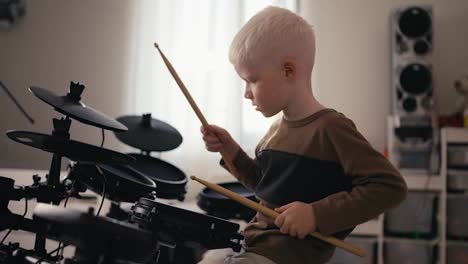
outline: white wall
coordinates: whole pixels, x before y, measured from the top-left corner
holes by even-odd
[[[10,32],[0,31],[0,80],[11,89],[14,94],[36,121],[35,125],[30,125],[4,93],[0,90],[0,167],[14,167],[47,169],[50,165],[50,154],[11,141],[3,133],[10,129],[23,129],[46,133],[52,133],[52,117],[61,117],[53,109],[32,95],[26,88],[30,85],[36,85],[63,95],[68,91],[70,81],[81,82],[87,86],[81,99],[88,105],[112,117],[124,114],[123,107],[125,93],[129,88],[128,82],[130,53],[132,41],[131,31],[134,8],[135,4],[131,1],[98,0],[68,1],[51,0],[33,1],[26,1],[26,16]],[[71,131],[71,138],[98,145],[101,140],[101,130],[73,121]],[[117,149],[119,145],[112,134],[107,132],[105,148]]]
[[[441,112],[445,113],[453,111],[457,95],[453,87],[453,81],[464,71],[468,74],[468,1],[460,0],[439,1],[435,0],[418,1],[402,0],[393,1],[373,0],[331,0],[327,1],[319,0],[301,1],[301,12],[307,20],[315,26],[317,42],[317,55],[316,66],[314,70],[314,90],[321,101],[325,104],[335,108],[354,120],[359,129],[377,149],[382,150],[385,145],[385,127],[386,117],[390,112],[391,97],[390,88],[391,61],[390,52],[390,14],[394,8],[406,5],[417,4],[432,4],[434,11],[434,53],[433,58],[435,99],[438,105],[437,109]]]
[[[14,167],[48,169],[50,162],[50,155],[14,142],[3,136],[7,129],[23,129],[50,133],[52,128],[51,118],[61,116],[30,94],[25,87],[29,85],[38,85],[58,93],[64,93],[68,88],[69,81],[79,81],[87,85],[83,99],[85,103],[113,117],[129,113],[125,113],[124,98],[132,89],[130,82],[133,17],[135,13],[135,1],[92,0],[74,1],[42,0],[37,1],[28,0],[27,5],[27,15],[11,32],[0,32],[0,79],[7,85],[36,120],[36,125],[29,125],[2,91],[0,91],[0,167]],[[341,111],[354,120],[361,131],[377,149],[382,150],[385,145],[385,118],[390,110],[390,47],[389,16],[393,8],[402,5],[426,3],[434,5],[434,63],[435,93],[441,112],[450,112],[457,97],[452,86],[453,81],[463,70],[468,71],[468,14],[468,1],[460,0],[435,1],[331,0],[304,0],[301,4],[302,13],[315,26],[317,37],[317,63],[314,72],[314,89],[322,102]],[[71,133],[72,138],[93,144],[100,144],[100,130],[73,121]],[[119,150],[122,145],[116,141],[112,133],[107,132],[105,147]]]

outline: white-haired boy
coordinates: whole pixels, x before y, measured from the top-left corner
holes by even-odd
[[[242,252],[226,258],[225,263],[326,263],[331,257],[336,247],[307,235],[314,231],[344,239],[356,225],[367,221],[400,203],[406,196],[407,188],[403,178],[384,156],[374,149],[357,130],[353,122],[342,114],[319,103],[313,95],[311,81],[315,55],[315,37],[312,27],[301,17],[285,9],[274,7],[267,7],[249,20],[236,35],[231,45],[229,57],[237,73],[245,82],[245,98],[250,100],[255,108],[268,118],[282,111],[282,118],[274,122],[256,148],[254,160],[249,157],[223,128],[212,125],[209,130],[201,129],[207,150],[216,152],[222,149],[229,153],[238,172],[238,180],[248,188],[253,189],[262,204],[274,209],[281,215],[274,221],[260,214],[256,215],[244,230],[245,241]]]

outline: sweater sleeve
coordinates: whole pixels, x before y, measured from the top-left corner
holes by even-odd
[[[233,159],[233,164],[237,170],[239,175],[234,175],[239,181],[244,186],[254,192],[258,183],[261,178],[262,172],[261,174],[261,169],[256,159],[250,158],[241,148],[236,154]],[[221,159],[220,164],[224,168],[229,171],[223,159]]]
[[[358,131],[352,121],[344,117],[329,123],[325,129],[325,139],[335,153],[337,160],[342,164],[345,174],[352,177],[352,189],[348,192],[344,191],[333,194],[323,199],[312,203],[315,212],[318,230],[324,235],[328,235],[351,228],[376,217],[383,212],[396,206],[405,199],[407,191],[406,183],[398,171],[384,156],[374,149]]]

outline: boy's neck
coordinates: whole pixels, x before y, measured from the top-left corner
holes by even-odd
[[[326,107],[321,104],[315,98],[310,89],[309,91],[305,89],[300,89],[301,92],[295,95],[293,99],[287,108],[283,109],[283,115],[285,119],[291,121],[300,120],[309,116],[317,112],[326,108]]]

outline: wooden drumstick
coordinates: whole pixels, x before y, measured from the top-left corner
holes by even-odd
[[[169,61],[159,47],[158,43],[154,43],[155,48],[158,50],[163,60],[169,71],[175,80],[182,92],[186,98],[205,129],[210,132],[210,128],[208,123],[204,116],[197,105],[186,87]],[[220,152],[222,157],[225,162],[228,169],[234,176],[238,177],[237,170],[233,164],[233,160],[229,153],[228,153],[222,148]]]
[[[220,186],[201,179],[194,176],[191,176],[190,178],[199,182],[209,188],[230,198],[244,205],[273,219],[275,219],[280,214],[275,211],[238,194]],[[322,240],[356,255],[362,257],[366,256],[366,253],[363,249],[353,245],[331,236],[324,236],[317,232],[311,232],[310,235],[318,239]]]

